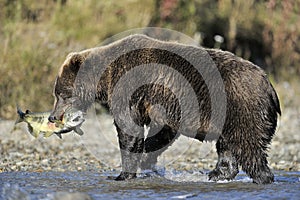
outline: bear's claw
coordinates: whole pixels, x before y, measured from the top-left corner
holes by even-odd
[[[116,181],[120,181],[133,179],[136,178],[136,173],[125,172],[121,172],[119,176],[116,178],[115,179]]]
[[[218,169],[215,169],[208,173],[209,180],[214,181],[230,180],[233,180],[234,177],[228,177],[224,174]]]

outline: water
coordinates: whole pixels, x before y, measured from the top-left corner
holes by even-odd
[[[197,172],[165,171],[163,176],[146,177],[140,177],[134,180],[117,182],[113,180],[108,179],[108,176],[116,176],[118,172],[103,172],[99,173],[91,171],[85,172],[6,172],[0,174],[0,195],[1,199],[11,199],[15,200],[19,199],[38,200],[36,199],[49,200],[54,199],[55,194],[59,196],[60,192],[80,192],[88,195],[94,199],[190,199],[284,199],[300,199],[300,172],[289,172],[279,171],[275,172],[275,184],[261,185],[253,184],[251,180],[244,174],[239,174],[234,181],[216,183],[207,181],[207,175]]]

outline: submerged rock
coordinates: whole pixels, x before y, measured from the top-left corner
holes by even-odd
[[[53,199],[52,197],[51,200],[92,200],[92,197],[85,193],[75,192],[58,192],[53,195]]]

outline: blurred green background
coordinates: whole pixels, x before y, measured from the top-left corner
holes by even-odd
[[[60,66],[69,52],[81,50],[97,46],[105,39],[113,35],[129,29],[151,26],[173,29],[186,34],[199,40],[200,45],[207,47],[215,47],[230,51],[242,57],[251,61],[265,69],[278,91],[284,106],[298,105],[300,65],[300,0],[170,0],[124,0],[120,1],[88,0],[0,0],[0,93],[0,119],[11,119],[16,117],[16,102],[23,108],[35,111],[45,111],[51,109],[54,101],[52,94],[53,86],[56,75]],[[224,43],[218,43],[215,39],[218,35],[224,37]]]

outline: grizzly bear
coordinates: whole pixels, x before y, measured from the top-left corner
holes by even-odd
[[[122,170],[116,180],[125,180],[135,178],[138,169],[155,171],[154,167],[159,155],[169,147],[180,134],[202,141],[217,140],[216,146],[218,155],[218,161],[215,167],[208,175],[209,179],[213,181],[234,179],[239,171],[239,165],[255,183],[266,184],[274,181],[274,176],[268,166],[267,151],[277,126],[277,118],[281,113],[278,97],[273,87],[262,69],[248,61],[242,59],[229,52],[213,49],[209,49],[167,41],[160,41],[141,34],[135,34],[122,39],[108,45],[69,54],[61,67],[54,86],[54,93],[56,100],[53,111],[49,117],[49,121],[61,120],[66,109],[71,106],[85,113],[95,100],[106,105],[110,110],[114,119],[114,124],[118,133],[119,145],[121,153]],[[146,137],[145,127],[150,128]]]

